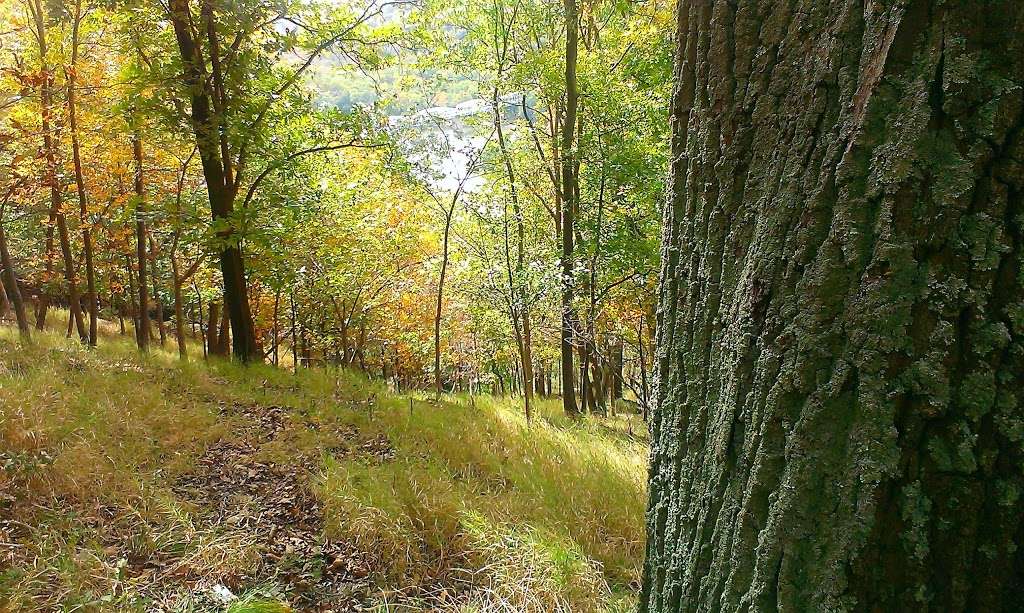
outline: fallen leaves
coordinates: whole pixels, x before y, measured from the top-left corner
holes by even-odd
[[[178,479],[173,488],[176,494],[194,506],[200,519],[233,531],[243,531],[253,537],[262,560],[254,576],[240,577],[240,588],[271,578],[283,585],[284,595],[297,610],[316,610],[354,611],[363,608],[369,594],[368,573],[359,553],[347,544],[326,539],[323,531],[324,519],[321,505],[309,483],[310,458],[297,458],[284,465],[261,457],[262,445],[289,435],[293,429],[305,427],[294,411],[283,407],[252,405],[222,405],[221,412],[239,419],[241,426],[241,440],[221,440],[210,446],[199,460],[195,471]],[[358,452],[379,457],[393,457],[394,452],[386,438],[378,437],[357,445]],[[341,437],[355,436],[355,431],[345,430]]]

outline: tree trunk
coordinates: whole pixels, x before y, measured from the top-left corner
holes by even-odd
[[[40,115],[43,140],[43,152],[46,159],[46,183],[50,186],[51,196],[51,203],[45,241],[45,257],[46,261],[43,285],[36,314],[36,326],[39,331],[44,329],[52,290],[51,285],[54,267],[53,240],[54,228],[59,218],[63,218],[61,191],[58,176],[50,123],[51,105],[51,85],[52,75],[47,61],[48,49],[46,33],[46,17],[42,0],[33,0],[28,4],[33,22],[33,33],[36,38],[40,60]],[[70,278],[74,280],[74,268],[70,267]],[[68,271],[68,263],[65,259],[65,267]]]
[[[43,149],[46,165],[46,181],[50,188],[51,201],[50,220],[56,222],[59,242],[64,263],[64,273],[68,288],[68,300],[70,313],[81,339],[87,341],[88,337],[82,316],[74,264],[66,218],[63,209],[63,200],[56,156],[56,145],[53,140],[51,125],[52,99],[52,75],[47,60],[48,48],[47,44],[44,7],[40,0],[34,0],[30,5],[40,58],[40,71],[42,75],[39,86],[41,111],[41,128],[43,139]],[[44,298],[41,302],[37,325],[40,329],[45,323],[45,316],[48,300]],[[52,260],[50,255],[52,247],[52,229],[47,238],[47,278],[52,268]]]
[[[209,305],[209,316],[207,326],[207,341],[208,353],[211,355],[220,355],[220,349],[221,345],[219,339],[218,328],[220,320],[220,303],[212,301]]]
[[[663,238],[647,554],[640,607],[641,612],[714,611],[1019,611],[1024,598],[1024,433],[1021,416],[1024,388],[1024,170],[1024,3],[981,3],[964,0],[914,0],[908,3],[817,2],[699,0],[679,3],[669,193]]]
[[[167,333],[163,305],[160,295],[159,275],[156,263],[156,258],[154,257],[152,263],[152,276],[153,294],[155,306],[155,314],[157,322],[157,326],[158,336],[161,347],[165,346]]]
[[[185,334],[185,322],[184,307],[182,291],[182,280],[176,253],[172,249],[170,258],[171,262],[174,304],[175,332],[179,354],[179,358],[184,361],[188,360],[187,348]]]
[[[434,318],[434,373],[435,395],[439,398],[443,390],[442,388],[440,334],[443,300],[443,290],[447,271],[449,255],[449,238],[451,223],[457,201],[457,195],[453,200],[450,209],[446,212],[443,236],[441,269],[439,275],[436,299],[436,306]]]
[[[125,264],[128,281],[128,297],[127,304],[133,324],[133,331],[137,340],[139,327],[138,313],[135,288],[135,278],[130,256],[125,254]]]
[[[208,345],[206,341],[207,335],[208,323],[206,324],[207,328],[204,328],[203,314],[204,310],[202,295],[199,289],[198,284],[194,277],[192,281],[194,293],[196,294],[198,319],[200,335],[200,343],[203,350],[203,356],[204,360],[208,358]]]
[[[159,339],[161,347],[165,347],[167,333],[160,287],[160,273],[158,264],[159,249],[151,233],[147,228],[146,232],[149,246],[149,254],[152,266],[151,271],[153,294]]]
[[[360,326],[360,333],[358,343],[355,352],[355,357],[358,362],[360,370],[364,373],[368,375],[365,357],[365,349],[364,351],[367,333],[366,321],[362,320]]]
[[[10,311],[12,305],[8,297],[2,278],[0,278],[0,320],[5,319]],[[2,275],[4,271],[2,264],[0,264],[0,275]]]
[[[26,340],[31,338],[31,329],[22,295],[18,283],[17,276],[9,249],[5,231],[0,219],[0,268],[2,268],[2,276],[0,280],[7,297],[13,306],[20,334]]]
[[[75,0],[72,26],[71,63],[67,72],[68,108],[74,168],[77,194],[79,202],[79,214],[86,270],[87,295],[87,309],[89,316],[88,344],[96,347],[98,330],[98,298],[95,280],[91,226],[88,216],[87,200],[80,153],[80,145],[78,137],[76,80],[80,25],[82,17],[81,0]]]
[[[222,308],[220,314],[219,330],[217,337],[218,344],[215,354],[225,357],[229,357],[231,348],[229,335],[230,323],[230,316],[229,312],[226,308]]]
[[[618,338],[613,345],[610,357],[611,361],[610,366],[610,382],[609,380],[611,399],[614,402],[623,398],[623,387],[624,375],[623,371],[624,363],[624,343],[622,339]]]
[[[272,362],[274,366],[278,366],[279,362],[279,345],[280,337],[279,312],[281,293],[281,289],[278,287],[275,293],[275,298],[273,312],[273,334],[272,357]]]
[[[299,364],[297,348],[298,348],[298,337],[296,333],[296,311],[294,289],[290,290],[290,310],[291,344],[291,348],[293,363],[293,371],[297,373]]]
[[[641,313],[638,329],[638,358],[641,382],[641,399],[643,421],[647,423],[649,418],[650,396],[648,377],[647,362],[644,339],[644,317]]]
[[[138,273],[138,303],[139,307],[136,334],[138,348],[144,352],[148,350],[150,333],[148,306],[146,230],[146,220],[145,195],[143,179],[144,174],[142,147],[140,134],[136,132],[132,139],[135,168],[134,186],[136,199],[136,254]]]
[[[207,78],[203,53],[193,34],[193,17],[187,0],[169,0],[168,11],[184,67],[184,80],[191,93],[191,115],[193,130],[203,169],[213,221],[224,224],[217,234],[223,246],[219,255],[224,288],[225,309],[228,313],[232,330],[233,354],[244,363],[256,359],[259,354],[256,342],[255,327],[249,303],[244,262],[240,245],[241,237],[232,222],[237,186],[232,178],[231,161],[222,124],[224,113],[215,113],[212,104],[211,80]],[[213,28],[212,15],[204,14],[211,42],[216,42],[216,33]],[[216,80],[220,79],[219,66],[214,66]],[[208,2],[205,10],[211,10]]]
[[[123,297],[120,297],[116,305],[117,312],[119,323],[119,334],[123,336],[126,335],[126,328],[124,320],[124,304]],[[113,294],[112,292],[111,299],[111,305],[114,306]]]
[[[578,100],[576,68],[578,45],[578,20],[576,0],[563,0],[566,35],[565,74],[565,114],[562,126],[561,160],[561,185],[562,189],[561,232],[562,244],[561,265],[561,335],[560,339],[563,407],[564,412],[571,417],[579,417],[580,409],[576,403],[574,389],[573,333],[575,326],[573,298],[573,260],[576,199],[574,186],[575,182],[574,141]]]
[[[504,135],[501,104],[497,83],[501,83],[504,58],[508,45],[507,36],[499,60],[499,67],[492,98],[495,130],[509,183],[510,198],[516,225],[516,236],[517,240],[515,277],[513,275],[509,245],[509,236],[506,209],[504,240],[506,269],[508,274],[510,315],[511,322],[517,342],[520,355],[525,416],[528,424],[532,418],[533,382],[529,285],[526,276],[525,248],[526,238],[526,222],[519,199],[515,173]]]

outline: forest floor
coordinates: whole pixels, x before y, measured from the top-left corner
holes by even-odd
[[[186,364],[161,349],[140,357],[126,337],[106,334],[92,351],[54,332],[37,334],[29,347],[20,346],[14,330],[0,325],[0,611],[429,611],[627,611],[633,606],[642,556],[646,431],[637,415],[571,423],[560,417],[555,403],[538,402],[540,417],[527,425],[515,400],[460,396],[399,396],[356,374],[329,369],[288,370],[194,359]]]

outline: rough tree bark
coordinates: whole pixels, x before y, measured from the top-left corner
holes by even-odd
[[[693,0],[679,2],[676,80],[672,104],[672,165],[663,241],[647,555],[640,611],[1012,611],[1024,600],[1024,418],[1024,254],[1024,3],[968,0],[855,1],[851,0]]]

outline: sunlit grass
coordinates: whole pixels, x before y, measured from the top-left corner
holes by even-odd
[[[191,469],[208,444],[231,433],[232,421],[218,414],[223,406],[234,403],[284,406],[320,423],[324,433],[351,423],[365,442],[383,434],[394,449],[393,460],[361,455],[332,455],[317,432],[304,430],[284,444],[269,443],[264,450],[284,462],[295,457],[322,457],[320,466],[310,466],[326,511],[327,532],[376,555],[381,610],[520,611],[624,611],[630,608],[642,558],[646,447],[637,415],[575,422],[564,417],[556,401],[537,401],[534,422],[526,423],[519,400],[448,395],[439,402],[426,395],[411,397],[390,395],[384,386],[353,373],[327,369],[291,371],[261,365],[248,367],[220,360],[180,362],[172,345],[140,357],[130,336],[104,335],[99,349],[91,350],[55,331],[35,335],[31,345],[22,347],[14,329],[0,325],[0,484],[0,493],[31,501],[38,513],[27,520],[31,531],[34,564],[0,573],[0,603],[19,603],[15,608],[91,607],[130,611],[145,602],[146,584],[119,577],[118,558],[137,548],[140,555],[160,550],[201,573],[252,565],[256,554],[242,536],[195,526],[189,509],[168,490],[171,479]],[[234,604],[237,610],[271,610],[275,605],[256,598]],[[117,508],[117,521],[101,526],[92,514]],[[113,554],[110,539],[122,539]]]

